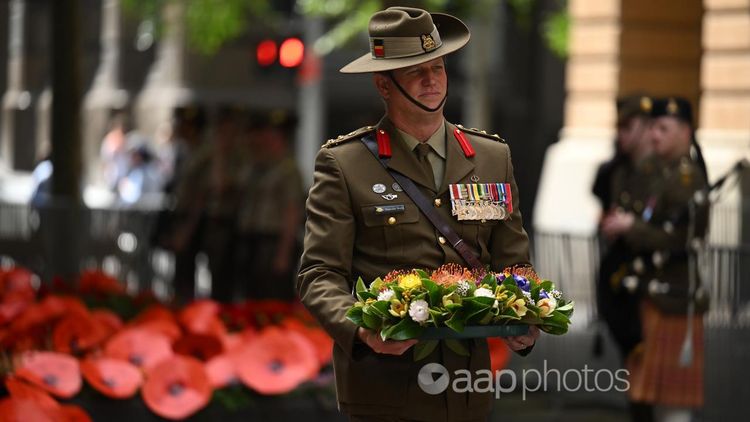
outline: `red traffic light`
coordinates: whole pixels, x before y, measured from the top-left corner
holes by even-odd
[[[304,57],[304,43],[298,38],[292,37],[284,40],[279,49],[279,61],[282,66],[290,68],[299,66],[302,62]]]
[[[277,46],[275,41],[268,39],[262,41],[257,45],[256,50],[256,58],[259,65],[265,67],[272,65],[276,61],[277,55]]]

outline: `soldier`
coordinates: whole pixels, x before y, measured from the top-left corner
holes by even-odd
[[[613,158],[600,166],[592,191],[600,199],[603,211],[602,222],[609,214],[627,212],[642,212],[644,205],[644,186],[636,169],[652,152],[650,133],[652,102],[649,96],[630,96],[617,101],[618,116],[617,125],[616,152]],[[641,339],[638,315],[638,298],[624,290],[621,281],[633,256],[629,248],[622,239],[605,239],[604,252],[601,259],[597,287],[597,302],[599,314],[610,330],[621,354],[624,359]]]
[[[695,141],[690,103],[683,98],[670,98],[654,102],[652,134],[657,162],[649,162],[645,170],[650,181],[646,203],[642,212],[617,213],[607,217],[601,227],[607,235],[620,237],[636,255],[630,267],[633,271],[624,283],[634,290],[641,290],[645,293],[640,308],[641,328],[643,340],[630,354],[627,361],[631,377],[629,395],[633,402],[655,406],[654,413],[658,420],[690,420],[690,409],[703,407],[703,327],[700,315],[707,308],[707,296],[703,293],[695,264],[690,266],[690,260],[695,258],[692,245],[705,234],[708,220],[708,208],[706,203],[707,175],[700,149]],[[695,158],[691,158],[691,145],[694,149]],[[638,420],[650,420],[646,414]]]
[[[306,233],[298,285],[301,300],[334,339],[334,362],[339,408],[354,421],[376,420],[471,421],[486,420],[493,404],[490,393],[459,393],[450,389],[436,395],[428,395],[417,385],[418,373],[426,362],[441,363],[451,374],[458,370],[475,371],[490,368],[486,339],[465,340],[470,356],[460,356],[442,344],[425,359],[415,364],[410,348],[418,341],[383,341],[378,333],[357,327],[344,316],[354,301],[352,283],[360,276],[368,282],[395,269],[436,268],[448,262],[477,267],[488,265],[495,270],[517,265],[529,266],[528,236],[523,229],[509,148],[499,137],[448,123],[442,115],[447,93],[447,76],[443,56],[462,48],[470,39],[468,28],[456,17],[396,6],[373,14],[369,24],[370,52],[340,69],[344,73],[373,73],[374,84],[386,107],[386,114],[376,126],[365,127],[326,143],[317,155],[313,185],[308,196]],[[460,221],[452,213],[450,184],[507,183],[511,190],[506,207],[497,211],[497,219],[476,215]],[[527,335],[505,339],[511,349],[526,354],[540,333],[533,327]],[[426,216],[443,221],[440,230]],[[413,198],[420,196],[424,199],[417,205]]]
[[[238,231],[239,235],[236,260],[238,284],[243,286],[248,297],[255,299],[269,299],[294,300],[294,277],[298,263],[301,226],[303,215],[304,195],[300,173],[295,159],[290,150],[289,139],[296,126],[296,118],[289,111],[275,110],[257,117],[246,130],[246,138],[250,144],[252,164],[248,166],[244,176],[242,200],[238,214]]]

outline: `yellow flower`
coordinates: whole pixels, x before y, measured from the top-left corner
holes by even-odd
[[[524,299],[518,299],[510,303],[510,308],[518,315],[516,316],[522,317],[526,314],[527,310]]]
[[[398,286],[404,289],[414,289],[422,286],[422,282],[421,284],[421,279],[418,275],[411,273],[399,277]]]
[[[555,309],[557,305],[557,301],[553,298],[543,298],[538,301],[536,305],[540,308],[539,316],[542,318],[548,317]]]
[[[392,299],[390,308],[389,313],[394,316],[399,318],[403,318],[406,314],[407,310],[407,307],[405,303],[403,303],[397,299]]]

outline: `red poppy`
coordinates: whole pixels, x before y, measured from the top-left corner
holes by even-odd
[[[98,345],[104,341],[108,335],[108,329],[86,312],[84,313],[72,314],[63,318],[57,323],[53,332],[53,344],[56,351],[76,355]]]
[[[101,357],[103,358],[88,358],[81,362],[81,370],[84,377],[89,384],[95,389],[101,393],[111,398],[120,399],[126,399],[132,397],[137,391],[143,380],[142,373],[137,367],[130,363],[125,361],[111,358]]]
[[[80,391],[82,382],[78,361],[74,358],[65,354],[53,352],[32,352],[23,356],[21,360],[21,365],[17,368],[15,373],[17,377],[25,380],[41,388],[57,397],[66,398],[71,398]]]
[[[22,313],[26,308],[30,306],[29,302],[13,300],[0,303],[0,326],[4,326]]]
[[[218,303],[212,300],[198,300],[185,307],[178,315],[178,319],[181,325],[189,332],[196,334],[213,334],[221,338],[227,331],[225,326],[218,316],[219,315],[220,307]]]
[[[143,369],[148,370],[164,360],[170,358],[173,354],[169,339],[162,335],[149,331],[136,328],[129,328],[117,334],[108,341],[105,347],[105,355],[112,358],[128,361],[133,364]]]
[[[33,401],[43,408],[53,411],[57,411],[61,405],[45,391],[31,384],[29,384],[15,377],[8,377],[5,381],[6,387],[10,396],[15,399],[25,399]]]
[[[118,315],[111,311],[104,309],[97,309],[90,312],[91,317],[99,322],[102,327],[106,330],[108,337],[120,330],[124,326],[122,319]]]
[[[39,304],[41,305],[42,309],[47,315],[48,318],[53,319],[65,315],[72,314],[87,313],[88,309],[83,302],[79,298],[71,296],[65,296],[49,295],[42,300]]]
[[[61,405],[61,412],[66,422],[92,422],[91,418],[84,409],[79,406],[75,405]]]
[[[173,343],[182,337],[182,330],[173,320],[167,319],[152,319],[136,324],[135,327],[160,334],[166,337]]]
[[[0,269],[0,293],[4,296],[13,295],[17,297],[23,297],[27,300],[32,302],[35,297],[36,293],[32,282],[34,275],[32,272],[24,268],[19,267],[15,267],[5,271]]]
[[[176,341],[173,347],[175,353],[194,357],[202,361],[206,361],[224,352],[224,348],[221,340],[215,336],[202,334],[187,334]]]
[[[282,326],[299,333],[306,337],[315,347],[316,351],[316,355],[321,366],[329,364],[332,360],[334,342],[328,334],[318,326],[307,325],[297,319],[291,318],[287,318],[282,322]]]
[[[491,368],[493,373],[506,367],[510,359],[510,352],[506,343],[502,339],[493,337],[487,339],[490,353],[491,363]]]
[[[249,387],[262,394],[283,394],[295,389],[298,385],[315,377],[320,367],[316,354],[315,347],[302,335],[293,331],[271,327],[264,330],[254,339],[244,346],[233,355],[240,380]]]
[[[79,281],[79,288],[82,293],[107,294],[124,294],[126,290],[124,285],[118,280],[105,272],[98,270],[87,270],[80,274]]]
[[[177,355],[163,361],[151,370],[141,391],[144,402],[153,412],[162,417],[175,420],[189,417],[207,405],[211,397],[212,389],[207,375],[201,362],[191,357]]]
[[[175,317],[171,310],[161,304],[155,304],[150,306],[141,312],[134,318],[132,322],[136,324],[142,323],[147,321],[156,320],[166,320],[175,321]]]
[[[210,383],[213,388],[222,388],[238,380],[237,370],[233,359],[230,354],[225,353],[220,355],[215,356],[206,362],[205,369]]]
[[[43,407],[33,400],[29,399],[21,399],[8,397],[0,400],[0,422],[27,422],[31,421],[38,422],[60,422],[64,417],[61,409],[53,410]]]
[[[224,348],[224,350],[231,352],[237,349],[258,335],[258,333],[255,329],[251,328],[247,328],[239,332],[227,333],[223,336],[222,340]]]

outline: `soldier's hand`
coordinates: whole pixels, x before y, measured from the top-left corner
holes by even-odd
[[[540,330],[535,326],[530,326],[528,334],[520,336],[503,337],[503,339],[512,351],[517,351],[522,350],[535,344],[536,339],[540,336]]]
[[[604,235],[611,240],[621,235],[631,229],[635,221],[635,215],[628,212],[617,211],[610,214],[603,220],[601,230]]]
[[[382,340],[379,334],[371,330],[360,327],[359,326],[357,334],[360,340],[367,345],[374,351],[381,354],[400,355],[404,353],[410,348],[415,345],[418,341],[413,339],[400,341],[392,340]]]

